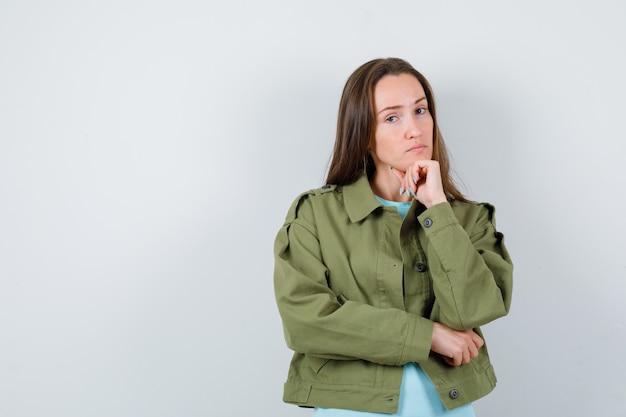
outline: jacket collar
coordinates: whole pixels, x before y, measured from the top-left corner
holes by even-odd
[[[355,182],[351,184],[343,186],[344,200],[346,211],[350,220],[353,222],[358,222],[362,220],[382,205],[375,197],[371,189],[367,176],[364,174]]]

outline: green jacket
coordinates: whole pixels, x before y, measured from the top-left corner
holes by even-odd
[[[284,402],[300,405],[389,413],[397,412],[403,364],[417,362],[433,382],[445,406],[450,409],[473,401],[489,393],[495,387],[496,379],[485,345],[469,364],[456,367],[449,366],[436,354],[430,351],[433,321],[459,330],[472,329],[480,333],[479,327],[509,313],[512,289],[512,263],[503,243],[503,236],[495,230],[493,206],[453,201],[436,205],[428,209],[415,201],[403,221],[394,207],[384,207],[375,198],[364,175],[354,184],[343,186],[327,186],[301,194],[292,205],[275,241],[275,264],[274,287],[287,345],[295,351],[284,388]]]

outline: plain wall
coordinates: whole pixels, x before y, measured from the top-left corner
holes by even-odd
[[[338,101],[345,80],[363,61],[393,55],[407,59],[430,79],[436,93],[441,128],[469,197],[496,204],[498,223],[516,265],[512,314],[484,328],[500,383],[494,392],[475,404],[478,416],[626,416],[623,399],[626,343],[626,276],[624,196],[626,137],[624,133],[626,6],[620,1],[381,1],[362,0],[299,2],[293,1],[0,1],[0,417],[163,416],[308,416],[312,412],[280,402],[290,357],[273,297],[273,240],[293,199],[302,191],[322,185],[333,142]]]

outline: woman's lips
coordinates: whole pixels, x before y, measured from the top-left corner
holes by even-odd
[[[417,145],[412,147],[406,152],[418,153],[421,153],[426,147],[423,145]]]

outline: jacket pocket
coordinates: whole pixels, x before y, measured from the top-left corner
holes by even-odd
[[[330,360],[331,359],[322,358],[314,356],[308,355],[306,357],[309,364],[313,370],[316,374],[321,370],[323,366],[327,364]]]

